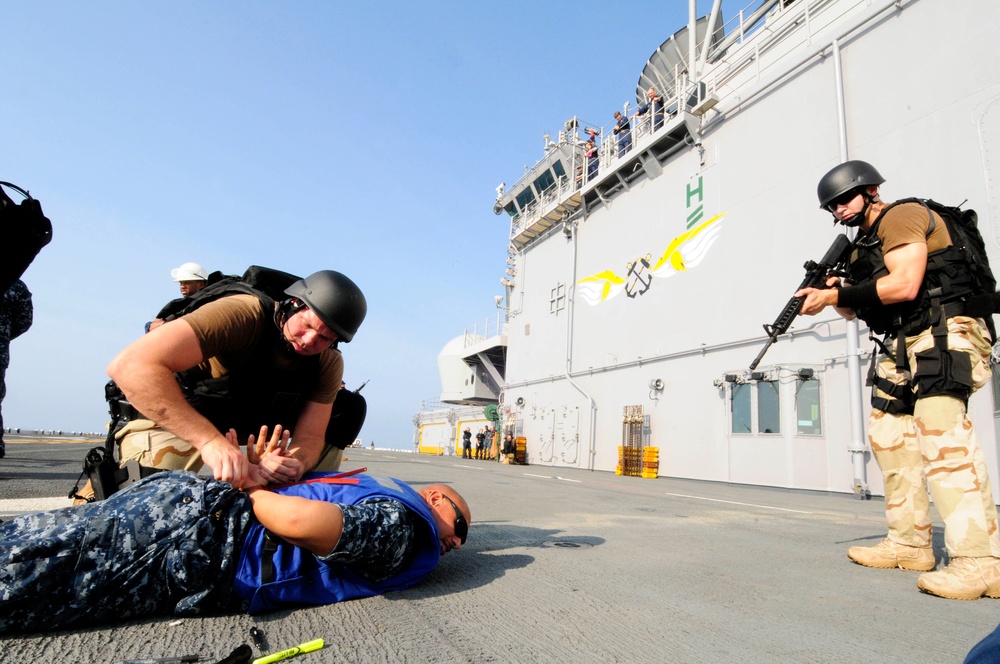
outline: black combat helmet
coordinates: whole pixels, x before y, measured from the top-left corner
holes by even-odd
[[[837,197],[853,189],[866,186],[879,185],[886,181],[873,166],[866,162],[858,160],[845,162],[833,168],[822,177],[818,184],[817,191],[820,207],[824,209]]]
[[[366,316],[367,304],[363,294],[356,284],[343,274],[330,270],[322,270],[294,283],[285,290],[286,294],[302,301],[318,316],[323,323],[337,334],[339,341],[350,342]]]

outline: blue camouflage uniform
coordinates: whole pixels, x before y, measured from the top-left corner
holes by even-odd
[[[441,546],[437,526],[429,507],[420,495],[404,483],[391,478],[357,475],[358,484],[326,484],[308,481],[276,488],[276,492],[340,504],[344,517],[344,527],[340,540],[332,553],[322,558],[278,539],[270,551],[265,544],[267,532],[257,521],[251,525],[236,574],[235,591],[249,602],[248,612],[253,614],[289,605],[308,604],[325,604],[375,595],[408,587],[427,576],[439,562]],[[307,480],[328,475],[312,473],[303,477]]]
[[[154,474],[100,502],[18,517],[0,524],[0,633],[42,631],[84,627],[155,615],[191,615],[249,610],[255,612],[291,605],[326,603],[408,587],[428,574],[440,556],[437,528],[423,499],[401,482],[358,476],[359,485],[296,484],[277,491],[339,503],[344,514],[344,532],[332,553],[322,558],[273,537],[278,551],[266,552],[267,531],[254,518],[249,497],[229,484],[186,471],[173,471]],[[276,570],[270,582],[265,578],[264,559]]]
[[[5,374],[6,370],[9,365],[9,351],[10,341],[20,336],[30,328],[33,318],[33,309],[31,295],[23,281],[17,280],[11,286],[0,298],[0,404],[6,395]],[[2,411],[0,411],[0,457],[3,450],[3,424]]]

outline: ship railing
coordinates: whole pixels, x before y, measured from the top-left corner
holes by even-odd
[[[765,78],[773,66],[786,66],[782,55],[801,47],[812,45],[818,35],[840,20],[847,14],[870,4],[867,0],[858,0],[853,3],[838,3],[831,0],[802,0],[795,2],[779,2],[763,16],[754,21],[753,16],[744,16],[753,5],[729,22],[741,21],[738,28],[739,39],[728,40],[719,46],[713,55],[723,54],[719,60],[721,66],[716,66],[704,79],[704,83],[718,98],[722,99],[750,81],[759,81]],[[751,42],[746,38],[759,32],[767,32]]]
[[[507,325],[505,312],[499,312],[475,323],[466,329],[464,335],[464,347],[466,348],[483,342],[491,338],[507,335]]]
[[[511,240],[515,239],[540,219],[580,190],[584,190],[632,156],[633,151],[674,127],[680,110],[690,112],[707,99],[729,93],[725,86],[749,66],[761,67],[760,52],[804,20],[807,28],[804,40],[809,40],[818,28],[811,25],[811,20],[832,0],[802,0],[795,2],[780,0],[764,12],[761,0],[752,0],[723,26],[724,41],[707,58],[711,61],[718,60],[721,53],[725,55],[707,77],[694,78],[690,77],[687,64],[678,64],[673,71],[660,73],[665,77],[655,88],[663,100],[663,108],[659,114],[652,108],[639,116],[627,101],[620,110],[630,121],[631,146],[619,155],[619,138],[613,131],[616,124],[614,119],[603,125],[580,122],[561,138],[574,144],[574,159],[568,174],[539,194],[537,198],[511,217]],[[596,173],[588,167],[584,145],[592,132],[598,146],[598,161]],[[743,47],[749,38],[764,30],[774,30],[773,25],[779,23],[787,27],[755,41],[750,48]],[[536,176],[530,169],[513,188],[519,188],[525,178]],[[780,21],[780,17],[794,12],[803,16]],[[696,52],[702,54],[704,45],[704,41],[696,45]],[[760,77],[761,69],[755,74]]]

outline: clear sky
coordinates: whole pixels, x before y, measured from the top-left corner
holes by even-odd
[[[634,88],[649,55],[687,21],[688,1],[654,3],[562,2],[189,2],[4,0],[0,52],[0,178],[30,190],[54,224],[54,238],[23,276],[35,299],[33,329],[12,344],[3,411],[7,427],[102,431],[108,418],[103,396],[106,366],[165,302],[179,295],[169,270],[189,260],[230,274],[256,263],[303,275],[322,269],[338,269],[356,281],[368,297],[368,316],[353,342],[342,346],[349,388],[367,380],[368,420],[360,437],[381,447],[412,447],[414,415],[424,400],[440,396],[436,354],[467,327],[497,313],[493,296],[501,294],[509,229],[507,218],[491,212],[498,183],[513,184],[542,154],[544,133],[555,136],[569,117],[605,126],[626,100],[635,105]],[[707,13],[712,3],[699,0],[699,13]]]

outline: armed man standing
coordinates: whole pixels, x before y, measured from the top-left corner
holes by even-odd
[[[888,205],[879,199],[879,187],[885,180],[870,163],[850,160],[830,170],[818,183],[819,204],[845,226],[859,228],[849,267],[851,285],[841,285],[836,277],[827,281],[828,289],[804,288],[795,294],[804,298],[801,314],[814,315],[831,305],[846,319],[859,318],[884,339],[868,380],[874,384],[868,434],[874,456],[884,476],[888,536],[874,547],[850,547],[848,557],[860,565],[922,571],[916,586],[931,594],[954,599],[1000,598],[1000,530],[984,456],[967,413],[968,396],[990,380],[991,341],[985,320],[967,315],[966,298],[976,290],[975,273],[963,251],[959,251],[943,217],[917,201]],[[945,542],[951,563],[935,572],[928,488],[945,526]]]

